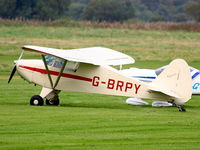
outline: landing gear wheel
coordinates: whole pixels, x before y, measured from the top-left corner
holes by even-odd
[[[30,105],[41,106],[44,104],[43,98],[42,97],[38,95],[35,95],[31,97],[30,101]]]
[[[178,108],[180,112],[186,112],[186,109],[184,107],[180,106]]]
[[[57,95],[56,97],[53,97],[55,98],[48,100],[50,99],[46,99],[46,104],[49,105],[53,105],[58,106],[59,104],[59,99]]]

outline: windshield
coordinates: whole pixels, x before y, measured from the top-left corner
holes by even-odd
[[[54,59],[53,58],[52,56],[45,56],[45,58],[47,65],[52,66],[53,64]]]
[[[45,59],[48,66],[51,66],[57,68],[62,68],[62,66],[64,62],[64,60],[62,59],[51,56],[45,56]],[[74,72],[78,69],[79,65],[79,62],[67,61],[67,63],[64,70],[72,71]]]

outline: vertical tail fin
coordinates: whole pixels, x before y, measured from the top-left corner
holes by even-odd
[[[149,84],[149,89],[155,91],[163,93],[167,95],[171,96],[175,103],[180,103],[182,104],[186,102],[190,99],[191,99],[192,91],[192,87],[191,89],[192,84],[191,75],[190,73],[188,64],[182,59],[175,59],[175,60],[171,62],[167,68],[158,76],[156,80]]]

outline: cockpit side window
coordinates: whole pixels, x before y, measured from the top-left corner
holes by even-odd
[[[65,70],[70,71],[76,72],[79,66],[79,62],[68,61],[66,65]]]

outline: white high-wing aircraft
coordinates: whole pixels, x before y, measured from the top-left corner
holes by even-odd
[[[186,110],[179,104],[183,104],[190,99],[192,94],[191,85],[192,83],[189,68],[186,62],[181,59],[177,59],[171,62],[165,70],[152,82],[148,84],[133,78],[124,75],[110,65],[121,65],[134,63],[134,60],[129,56],[124,54],[107,48],[95,47],[78,49],[66,50],[57,49],[35,46],[23,46],[22,49],[41,53],[42,60],[21,59],[23,52],[20,56],[19,60],[15,61],[15,65],[8,81],[9,83],[17,69],[20,76],[29,82],[39,85],[43,87],[40,95],[34,95],[30,100],[30,105],[43,105],[44,103],[43,98],[46,98],[46,104],[51,105],[59,105],[59,100],[58,95],[60,91],[72,91],[93,93],[102,94],[121,96],[142,98],[155,99],[169,102],[176,106],[181,112]]]

